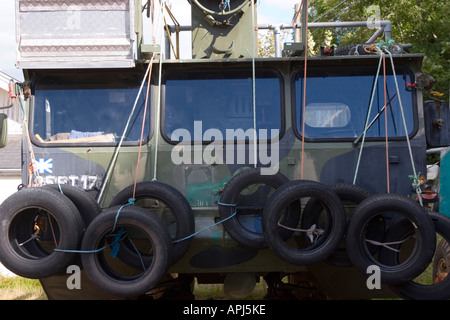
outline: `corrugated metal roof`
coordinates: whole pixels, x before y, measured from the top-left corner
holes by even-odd
[[[0,89],[2,89],[6,91],[8,91],[8,85],[11,79],[17,82],[18,80],[11,76],[1,71],[0,72]]]

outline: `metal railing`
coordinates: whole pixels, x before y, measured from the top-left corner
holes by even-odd
[[[380,20],[378,21],[362,21],[340,22],[316,22],[308,23],[308,28],[312,29],[323,28],[329,29],[334,28],[353,28],[360,27],[373,28],[374,25],[378,28],[374,33],[365,43],[374,43],[378,37],[380,37],[384,32],[385,38],[391,38],[392,28],[392,22],[388,20]],[[275,57],[282,57],[280,34],[282,30],[287,30],[296,28],[301,29],[301,22],[296,24],[258,24],[258,30],[270,30],[274,32],[275,46]],[[171,35],[165,33],[165,56],[170,58],[170,38],[172,33],[191,31],[191,25],[177,26],[171,25],[167,27]]]

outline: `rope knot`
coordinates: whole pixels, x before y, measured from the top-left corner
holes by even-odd
[[[125,229],[123,228],[125,227],[121,227],[118,232],[115,236],[111,247],[111,251],[110,256],[114,258],[116,257],[119,251],[120,247],[120,241],[123,233]]]
[[[384,52],[386,49],[386,51],[389,50],[394,43],[394,41],[392,39],[388,38],[386,38],[386,41],[382,40],[378,43],[377,42],[376,47],[380,50]]]
[[[418,175],[409,175],[408,177],[413,180],[412,185],[414,188],[415,189],[421,188],[420,187],[423,182],[421,178],[419,177],[420,173],[420,171]]]

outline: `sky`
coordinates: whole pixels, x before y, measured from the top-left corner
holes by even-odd
[[[2,0],[0,3],[0,71],[1,71],[18,80],[23,80],[23,75],[22,70],[15,68],[16,58],[15,16],[15,4],[16,0]],[[296,3],[300,3],[300,0],[260,0],[258,7],[258,23],[270,23],[277,24],[281,23],[288,24],[290,23],[294,14],[294,7]],[[186,0],[171,0],[173,13],[181,25],[190,23],[190,6]],[[234,0],[230,0],[232,5]]]

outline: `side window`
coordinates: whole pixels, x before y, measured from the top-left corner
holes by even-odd
[[[385,115],[383,111],[387,110],[387,127],[388,137],[405,137],[405,132],[400,105],[393,75],[388,75],[386,83],[387,89],[387,108],[384,108],[384,78],[381,74],[378,80],[370,114],[368,115],[372,92],[375,81],[375,71],[372,73],[349,74],[344,71],[340,72],[331,72],[326,76],[312,75],[307,78],[307,89],[305,113],[305,138],[332,139],[353,139],[363,133],[367,117],[370,125],[366,138],[382,138],[386,136]],[[413,100],[411,89],[407,87],[406,81],[412,82],[409,73],[397,74],[397,81],[399,85],[400,96],[406,121],[408,134],[413,133],[415,128]],[[303,87],[304,81],[301,73],[295,80],[295,105],[297,134],[301,136],[303,127]]]
[[[106,77],[102,82],[92,83],[87,76],[76,83],[70,80],[58,79],[43,79],[37,82],[34,89],[34,108],[32,129],[34,137],[42,143],[54,144],[99,143],[117,143],[121,138],[139,90],[140,83],[137,76],[135,81],[118,81]],[[145,97],[141,94],[133,116],[124,138],[124,142],[139,142],[142,122]],[[149,135],[149,121],[146,122],[145,134]]]
[[[282,108],[281,93],[281,81],[276,74],[270,72],[258,75],[255,82],[256,88],[256,109],[253,113],[253,82],[251,74],[242,73],[238,70],[221,70],[208,73],[193,72],[180,74],[174,72],[168,75],[164,83],[165,92],[164,97],[163,121],[165,138],[172,141],[180,141],[179,137],[171,136],[178,129],[183,129],[190,134],[191,140],[211,141],[209,137],[203,134],[210,128],[220,132],[224,140],[228,137],[234,140],[240,140],[240,132],[248,132],[247,130],[254,128],[254,118],[256,122],[256,134],[262,130],[266,130],[268,138],[275,138],[278,134],[271,134],[273,129],[281,131],[282,126],[281,113]]]

